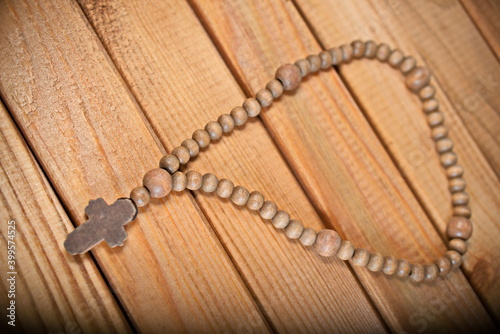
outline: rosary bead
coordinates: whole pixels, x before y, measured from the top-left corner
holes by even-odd
[[[234,128],[235,124],[234,120],[232,116],[228,114],[223,114],[219,116],[217,121],[220,125],[222,129],[222,132],[227,133],[231,132]]]
[[[398,261],[395,257],[391,256],[387,256],[384,258],[384,262],[382,270],[384,274],[388,275],[392,275],[396,273],[398,269]]]
[[[137,207],[142,207],[148,204],[150,200],[150,197],[148,189],[143,186],[140,186],[133,189],[130,194],[130,197]]]
[[[233,192],[231,196],[231,201],[235,204],[239,206],[243,206],[244,205],[248,202],[249,196],[249,192],[245,187],[241,186],[235,186]]]
[[[273,79],[267,83],[266,88],[267,89],[270,91],[275,99],[280,97],[282,95],[283,91],[283,85],[278,81],[279,80]]]
[[[436,91],[433,85],[426,85],[425,87],[421,88],[421,89],[419,92],[419,97],[421,101],[424,101],[430,99],[434,97]]]
[[[265,200],[263,194],[258,191],[255,191],[251,192],[247,203],[247,207],[251,210],[255,210],[254,211],[261,209],[263,205]]]
[[[377,45],[374,41],[370,40],[365,43],[365,47],[364,56],[369,59],[373,59],[376,55],[377,51]]]
[[[186,188],[190,190],[197,190],[201,188],[202,184],[202,174],[198,172],[194,171],[188,171],[186,174],[187,179],[187,183]]]
[[[192,139],[196,141],[198,144],[200,148],[204,148],[208,146],[210,142],[210,136],[208,132],[206,130],[202,129],[199,129],[195,130],[192,136]]]
[[[383,62],[387,61],[391,52],[391,51],[390,47],[386,44],[383,43],[378,46],[376,54],[376,58],[380,61]]]
[[[440,276],[444,276],[448,274],[450,271],[452,266],[451,262],[447,257],[443,256],[435,260],[434,262],[438,268],[439,270],[439,274]]]
[[[436,127],[431,130],[432,135],[432,139],[435,141],[439,140],[443,138],[446,138],[448,134],[448,129],[446,126],[442,125],[439,125],[441,126]]]
[[[431,263],[432,264],[428,264],[424,265],[424,279],[427,281],[431,281],[435,280],[438,277],[439,273],[439,269],[435,264]]]
[[[295,63],[296,66],[299,67],[301,74],[302,78],[303,77],[307,76],[310,72],[311,70],[311,66],[308,60],[303,58],[302,59],[298,59]]]
[[[305,228],[303,231],[302,235],[299,238],[299,240],[303,246],[311,246],[315,243],[317,234],[315,230],[311,228]]]
[[[299,239],[302,234],[304,230],[304,228],[301,222],[297,220],[291,220],[287,227],[285,229],[285,235],[290,239]]]
[[[451,139],[447,138],[443,138],[437,141],[436,142],[436,148],[438,153],[441,154],[451,151],[453,148],[453,142]]]
[[[170,154],[162,157],[159,163],[159,167],[165,169],[170,173],[174,173],[179,169],[180,165],[179,159],[174,155]]]
[[[428,123],[431,128],[433,128],[442,125],[444,122],[444,115],[442,112],[438,111],[434,112],[433,112],[427,115],[428,117]]]
[[[400,277],[406,277],[410,275],[412,267],[410,263],[405,259],[399,259],[398,262],[398,266],[396,274]]]
[[[313,250],[321,256],[328,257],[335,255],[338,251],[341,245],[342,241],[338,233],[333,230],[329,229],[324,229],[317,232],[316,242],[314,243]]]
[[[299,67],[293,64],[285,64],[280,66],[276,72],[275,77],[277,79],[283,84],[283,89],[286,91],[294,90],[301,84],[302,76]]]
[[[451,239],[455,238],[459,238],[465,240],[469,239],[471,237],[473,229],[472,224],[470,220],[464,217],[452,217],[450,221],[448,222],[447,227],[447,236]]]
[[[310,73],[314,73],[318,71],[321,67],[321,60],[318,55],[316,55],[312,54],[314,55],[310,55],[305,58],[309,61],[310,67]]]
[[[396,50],[393,50],[389,57],[388,62],[391,66],[395,68],[399,67],[401,63],[402,63],[404,58],[404,54],[398,49],[394,49]]]
[[[172,175],[172,185],[173,183],[172,189],[177,192],[180,192],[185,190],[187,186],[187,178],[185,174],[179,171]]]
[[[351,259],[353,257],[355,249],[353,243],[347,240],[343,240],[339,249],[337,253],[337,257],[342,260],[346,261]]]
[[[406,75],[406,85],[411,92],[418,93],[430,82],[431,76],[430,70],[425,67],[420,66],[416,67]]]
[[[244,102],[242,107],[246,110],[249,117],[255,117],[259,115],[261,111],[262,108],[258,100],[254,98],[247,98]]]
[[[207,173],[203,175],[202,180],[202,184],[201,188],[204,192],[211,193],[217,190],[218,182],[219,182],[217,176],[212,173]]]
[[[461,177],[454,177],[456,178],[451,178],[449,181],[449,190],[451,193],[455,193],[464,191],[465,190],[466,184],[465,180]]]
[[[212,141],[218,140],[222,135],[222,131],[223,133],[222,127],[218,122],[214,121],[209,121],[205,126],[205,131],[209,134],[211,142]]]
[[[321,51],[319,54],[320,60],[321,62],[320,67],[322,70],[326,70],[330,68],[332,65],[332,59],[331,54],[327,51]]]
[[[143,178],[143,184],[148,190],[151,198],[160,198],[166,196],[171,191],[172,187],[172,178],[170,174],[165,170],[161,168],[156,168],[146,172]]]
[[[189,150],[189,152],[191,158],[197,156],[200,148],[198,144],[194,139],[190,138],[185,140],[180,144],[185,147]]]
[[[337,47],[335,47],[328,50],[332,58],[332,65],[337,65],[341,63],[342,61],[342,51]]]
[[[424,113],[428,114],[433,112],[438,111],[439,107],[439,103],[437,99],[433,98],[430,99],[425,101],[422,103]]]
[[[282,229],[286,228],[288,225],[290,221],[290,217],[288,213],[286,211],[282,210],[278,210],[275,215],[272,219],[272,224],[273,224],[275,228]]]
[[[456,164],[458,159],[457,155],[453,152],[448,152],[441,155],[440,159],[441,163],[444,168],[448,168]]]
[[[466,253],[467,251],[467,245],[465,241],[463,239],[455,238],[456,239],[451,239],[448,244],[448,248],[449,250],[453,250],[461,254],[462,255]]]
[[[410,279],[414,282],[419,282],[423,281],[425,273],[424,268],[425,267],[421,264],[412,264],[411,267]]]
[[[452,195],[452,205],[455,206],[463,206],[468,204],[469,202],[469,195],[465,192],[457,192]]]
[[[245,124],[248,119],[248,115],[246,111],[243,107],[238,107],[240,106],[233,108],[230,113],[234,121],[234,123],[236,126],[240,126],[244,124]]]
[[[453,216],[469,218],[471,217],[471,211],[469,207],[467,206],[457,206],[453,208]]]
[[[446,172],[447,176],[449,179],[460,178],[463,176],[464,171],[462,166],[458,165],[454,165],[446,169]]]
[[[367,265],[370,259],[370,254],[366,249],[362,248],[356,248],[354,252],[354,254],[350,261],[353,265],[362,267]]]
[[[352,46],[348,44],[345,44],[340,46],[340,49],[342,53],[342,62],[347,63],[348,63],[352,60],[353,56],[353,51]]]
[[[415,58],[411,57],[412,56],[407,56],[402,62],[400,66],[400,71],[405,75],[411,72],[416,66],[416,62]]]
[[[222,198],[227,198],[231,197],[232,194],[234,189],[234,185],[233,182],[227,179],[221,179],[220,181],[219,179],[218,187],[216,191],[217,195]]]
[[[449,259],[452,266],[452,268],[456,268],[460,267],[462,263],[462,259],[461,255],[457,252],[453,250],[450,250],[445,253],[445,257],[446,257]]]
[[[270,220],[275,216],[277,211],[277,207],[275,203],[271,201],[265,201],[263,205],[259,211],[260,216],[264,219],[266,219]]]
[[[262,107],[269,107],[273,102],[274,98],[272,92],[267,89],[262,89],[258,91],[256,95],[256,98]]]
[[[353,58],[358,59],[362,58],[364,56],[365,48],[365,43],[359,40],[356,40],[351,43],[352,48],[353,52]]]
[[[190,154],[189,149],[183,146],[178,146],[172,150],[172,154],[176,156],[181,164],[186,164],[190,159]]]
[[[378,272],[382,270],[384,263],[384,257],[379,253],[374,253],[370,255],[369,263],[368,261],[367,267],[370,271],[374,272]]]

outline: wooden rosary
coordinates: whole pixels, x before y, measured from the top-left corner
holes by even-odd
[[[444,116],[435,97],[435,88],[430,84],[431,74],[429,69],[417,65],[413,57],[404,55],[399,49],[392,50],[387,44],[377,44],[372,41],[355,41],[350,44],[333,48],[279,67],[273,79],[253,97],[247,98],[242,105],[231,110],[230,114],[223,114],[215,121],[208,122],[204,128],[194,131],[192,138],[185,140],[169,154],[161,158],[158,168],[148,171],[144,176],[142,185],[132,190],[129,198],[121,198],[110,206],[101,198],[90,201],[85,210],[88,220],[68,235],[64,244],[67,251],[72,254],[85,253],[103,240],[113,247],[122,245],[127,237],[124,226],[135,218],[139,208],[147,205],[151,198],[160,198],[166,196],[172,191],[199,190],[209,193],[215,192],[220,198],[228,198],[235,204],[258,212],[263,219],[270,220],[276,228],[283,229],[288,238],[299,240],[302,245],[310,247],[318,254],[326,257],[335,256],[356,266],[366,266],[370,271],[410,278],[413,282],[430,281],[448,273],[462,264],[462,256],[467,250],[466,240],[472,235],[471,211],[468,205],[469,197],[465,190],[464,170],[457,162],[457,155],[453,151],[453,142],[448,136],[448,130],[444,123]],[[386,62],[404,75],[408,89],[418,96],[421,101],[441,163],[447,174],[453,207],[453,216],[447,226],[448,250],[443,256],[428,264],[413,264],[406,260],[371,252],[362,248],[355,248],[350,241],[342,240],[338,233],[331,229],[315,230],[304,226],[300,221],[292,219],[286,211],[277,208],[275,203],[267,199],[258,191],[251,192],[246,188],[227,179],[220,179],[212,173],[203,174],[192,170],[185,173],[179,171],[180,165],[185,165],[212,141],[220,139],[223,133],[229,133],[237,126],[244,125],[248,118],[258,116],[263,108],[269,107],[283,92],[296,89],[307,75],[364,57]]]

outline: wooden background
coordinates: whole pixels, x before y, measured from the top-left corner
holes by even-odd
[[[257,332],[492,332],[500,320],[500,180],[500,6],[497,0],[370,1],[312,0],[206,1],[84,0],[72,1],[0,0],[0,122],[1,242],[0,278],[6,275],[7,220],[14,219],[17,224],[17,318],[15,333],[184,332],[252,333]],[[356,39],[382,41],[411,55],[430,68],[461,164],[465,167],[475,228],[462,269],[432,283],[416,284],[355,267],[334,258],[324,259],[278,232],[256,214],[206,194],[185,192],[151,202],[127,228],[129,239],[121,249],[99,245],[90,255],[70,256],[62,248],[66,233],[85,221],[84,208],[90,199],[101,197],[110,203],[141,183],[142,175],[197,128],[229,111],[265,85],[279,65]],[[445,225],[451,214],[450,194],[418,100],[404,88],[402,76],[387,65],[365,60],[309,77],[297,92],[286,95],[258,117],[202,152],[187,168],[212,173],[259,191],[311,228],[333,228],[358,246],[418,262],[429,261],[445,252]],[[1,330],[14,331],[6,323],[7,284],[5,278],[0,285]]]

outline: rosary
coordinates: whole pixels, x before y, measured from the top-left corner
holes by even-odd
[[[70,254],[85,253],[104,240],[112,247],[122,246],[127,237],[124,226],[136,218],[139,208],[147,205],[151,198],[160,198],[168,195],[171,191],[198,190],[208,193],[215,192],[219,197],[228,199],[238,206],[245,206],[250,210],[257,211],[263,219],[271,221],[275,228],[284,230],[285,235],[291,239],[298,239],[303,246],[310,247],[319,255],[326,257],[335,256],[356,266],[366,266],[370,271],[377,272],[381,271],[387,275],[396,275],[402,278],[409,277],[413,282],[431,281],[448,273],[462,264],[462,256],[467,250],[466,240],[472,235],[471,211],[468,205],[469,197],[465,190],[466,185],[463,175],[463,167],[457,164],[457,155],[453,151],[453,142],[448,136],[448,129],[444,124],[444,115],[439,109],[439,103],[435,96],[435,88],[430,84],[431,74],[427,67],[417,66],[415,58],[405,55],[398,49],[393,50],[386,44],[377,44],[372,41],[355,41],[298,60],[293,64],[279,66],[273,79],[253,97],[247,98],[242,105],[232,109],[230,114],[221,114],[217,120],[208,122],[204,128],[194,131],[191,138],[185,140],[169,154],[162,157],[157,168],[148,171],[143,178],[143,185],[132,189],[129,198],[120,198],[109,206],[102,198],[91,200],[85,210],[88,220],[69,234],[63,245]],[[230,133],[235,127],[244,125],[249,117],[257,117],[263,108],[267,108],[286,91],[296,90],[305,76],[363,57],[386,62],[404,75],[407,88],[420,98],[441,164],[446,173],[453,207],[453,217],[449,220],[446,231],[449,240],[447,252],[433,263],[423,264],[411,263],[406,260],[370,252],[363,248],[355,248],[350,241],[341,239],[340,235],[332,229],[323,229],[318,232],[291,218],[287,212],[278,208],[274,202],[265,199],[260,191],[252,191],[227,179],[220,179],[212,173],[204,174],[191,170],[184,173],[179,170],[180,165],[185,165],[212,141],[220,139],[223,133]]]

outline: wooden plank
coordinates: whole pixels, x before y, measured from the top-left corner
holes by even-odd
[[[445,246],[372,130],[335,73],[329,72],[313,76],[305,81],[299,90],[284,97],[261,116],[283,154],[324,219],[356,244],[387,255],[392,254],[418,262],[425,262],[443,254]],[[193,6],[246,91],[255,92],[264,86],[279,65],[321,50],[291,2],[264,1],[219,3],[193,0]],[[355,271],[392,331],[438,330],[443,331],[469,331],[484,326],[483,331],[491,330],[492,322],[465,278],[459,271],[432,284],[415,285],[407,281],[370,273],[364,268],[354,267]],[[341,27],[335,26],[351,13],[333,8],[326,9],[319,2],[314,5],[323,8],[311,16],[315,19],[326,21],[324,35],[334,34]],[[436,304],[441,304],[440,313],[425,320],[423,313],[430,312]],[[427,137],[429,130],[420,118],[416,132]],[[409,95],[399,77],[396,87],[403,94]],[[334,12],[343,18],[331,19],[326,18]],[[382,77],[398,76],[390,71]],[[415,100],[410,99],[409,104],[417,105]],[[385,123],[395,121],[390,116]],[[453,300],[444,297],[449,293]]]
[[[0,104],[0,183],[1,187],[0,216],[0,236],[3,259],[0,264],[3,279],[0,285],[2,316],[1,328],[3,332],[30,333],[42,331],[47,332],[94,332],[127,333],[131,330],[91,257],[87,255],[75,258],[66,253],[60,242],[73,227],[52,189],[16,128],[4,106]],[[11,299],[15,301],[15,327],[8,326],[5,312]],[[6,272],[15,272],[15,298],[8,298],[7,291],[11,289],[5,276]],[[14,268],[9,268],[7,261],[7,246],[15,246],[15,259]],[[11,220],[15,222],[15,237],[9,239],[8,224]]]
[[[500,2],[493,0],[474,1],[472,0],[459,0],[479,30],[490,47],[496,55],[497,59],[500,59],[500,42],[499,38],[500,34]]]
[[[484,156],[479,148],[482,140],[471,133],[469,119],[457,115],[463,111],[456,107],[457,100],[455,84],[459,87],[466,83],[475,82],[477,75],[469,71],[469,66],[485,74],[489,65],[496,77],[496,68],[479,35],[471,31],[474,27],[462,28],[468,22],[454,5],[442,12],[432,4],[420,2],[408,6],[402,3],[395,8],[385,3],[370,6],[352,5],[342,1],[298,2],[301,9],[323,44],[330,47],[358,37],[360,32],[368,33],[363,38],[372,38],[395,46],[418,59],[419,63],[428,65],[438,79],[433,81],[438,90],[437,96],[441,103],[460,164],[464,167],[475,225],[474,235],[469,243],[470,249],[465,258],[464,269],[472,285],[496,318],[500,316],[500,279],[500,260],[495,250],[500,233],[498,218],[500,214],[500,189],[498,179],[491,167],[492,160]],[[369,119],[413,189],[432,221],[443,236],[447,221],[451,215],[450,197],[445,176],[440,168],[438,159],[417,100],[402,88],[403,77],[391,72],[388,66],[365,61],[342,67],[340,71]],[[483,102],[489,105],[476,115],[483,125],[475,132],[486,133],[493,123],[493,130],[490,134],[497,136],[499,132],[495,121],[498,107],[493,107],[498,96],[492,96]],[[467,54],[443,50],[455,50],[452,46],[442,47],[452,41],[462,45],[462,49],[473,49],[477,47],[481,52]],[[436,15],[449,26],[442,32],[438,23],[428,18]],[[491,153],[499,157],[499,147],[494,144]],[[489,118],[489,110],[495,114]],[[457,30],[464,34],[458,35]]]
[[[40,159],[41,164],[69,213],[78,225],[84,221],[84,208],[90,199],[102,196],[108,202],[127,195],[141,180],[146,171],[156,166],[164,151],[145,122],[142,113],[76,2],[3,1],[0,6],[1,19],[0,38],[0,91],[29,144]],[[249,317],[254,321],[255,330],[261,332],[269,331],[266,322],[210,226],[189,193],[156,201],[127,228],[129,238],[125,247],[110,248],[102,244],[92,252],[137,330],[141,332],[236,332]],[[59,244],[64,241],[61,237],[50,242]],[[78,256],[66,261],[81,261]]]
[[[146,7],[142,1],[109,1],[105,7],[94,1],[81,1],[82,6],[117,66],[129,85],[162,142],[171,149],[208,121],[217,119],[220,113],[229,113],[234,106],[241,105],[245,97],[190,7],[181,1],[149,3]],[[322,260],[312,252],[304,248],[296,241],[289,242],[283,233],[278,233],[269,223],[265,224],[258,214],[236,207],[211,195],[196,194],[196,198],[267,318],[273,330],[280,332],[359,332],[385,332],[385,327],[345,263],[334,259]],[[253,190],[261,190],[263,194],[309,226],[319,229],[325,227],[260,121],[253,120],[203,151],[188,167],[205,172],[212,172],[221,177],[226,177]],[[243,322],[244,330],[253,331],[254,322]]]

